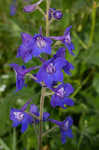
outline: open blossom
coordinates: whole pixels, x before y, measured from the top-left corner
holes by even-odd
[[[71,84],[68,83],[66,84],[63,83],[61,84],[56,88],[51,89],[56,93],[53,95],[52,94],[51,101],[51,106],[54,107],[59,106],[65,109],[66,109],[66,106],[63,105],[73,106],[74,104],[73,100],[72,99],[68,97],[71,93],[73,93],[74,90]]]
[[[33,52],[33,56],[39,57],[38,56],[42,53],[52,54],[51,53],[51,48],[52,40],[50,38],[46,37],[44,37],[40,32],[39,34],[35,34],[33,37],[33,46],[32,44]]]
[[[24,81],[25,83],[24,79],[24,76],[31,71],[37,68],[35,67],[31,67],[26,69],[25,66],[20,66],[17,64],[10,64],[10,67],[12,67],[16,73],[16,91],[18,91],[22,89],[25,85]]]
[[[33,56],[38,57],[39,57],[40,54],[43,53],[51,54],[51,48],[52,40],[50,38],[46,37],[44,37],[41,33],[37,34],[35,34],[32,38],[32,36],[26,33],[22,33],[21,35],[22,39],[22,43],[18,49],[17,57],[21,57],[26,64],[29,60],[31,60]]]
[[[60,57],[56,59],[54,59],[52,58],[47,61],[42,65],[37,74],[37,76],[36,76],[39,82],[44,82],[48,87],[52,87],[51,86],[55,80],[56,81],[58,82],[58,81],[62,82],[63,80],[63,76],[62,69],[64,65],[65,61],[65,60]]]
[[[65,144],[66,140],[67,137],[72,138],[73,138],[72,130],[71,127],[73,123],[73,121],[71,117],[69,115],[65,120],[61,122],[62,121],[58,121],[53,119],[49,119],[49,122],[50,120],[53,124],[54,123],[59,126],[61,134],[61,138],[62,144]]]
[[[20,109],[11,108],[10,113],[10,118],[13,122],[12,126],[15,127],[17,127],[20,123],[21,125],[21,131],[22,133],[25,132],[28,127],[28,125],[32,123],[33,120],[32,117],[25,112],[24,112],[26,109],[31,100],[30,100]]]
[[[68,26],[70,27],[67,27],[65,31],[63,36],[50,36],[51,39],[58,40],[62,41],[62,42],[66,47],[69,51],[70,54],[74,55],[73,50],[75,49],[73,44],[71,40],[70,31],[70,30],[72,27],[73,26]]]

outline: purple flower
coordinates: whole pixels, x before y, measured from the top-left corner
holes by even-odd
[[[50,21],[53,17],[53,14],[56,9],[54,8],[50,8],[48,13],[48,17]]]
[[[53,16],[56,20],[60,20],[63,16],[62,12],[60,10],[56,10],[55,12],[54,10]]]
[[[48,13],[49,17],[48,15],[50,21],[52,18],[53,18],[57,20],[60,20],[61,19],[63,15],[61,11],[59,10],[54,9],[56,8],[50,8]]]
[[[17,8],[16,4],[16,0],[13,0],[12,4],[10,6],[10,15],[13,16],[16,14],[16,8],[17,10],[16,6]]]
[[[44,0],[39,0],[37,3],[31,4],[24,7],[24,12],[25,12],[29,13],[35,11],[38,5],[40,5],[40,3]]]
[[[68,97],[71,93],[73,93],[74,90],[71,84],[68,83],[66,84],[63,83],[61,84],[56,88],[51,89],[56,93],[53,95],[52,94],[51,101],[51,106],[54,107],[59,106],[65,109],[66,109],[66,106],[63,105],[73,106],[74,104],[73,100],[72,99]]]
[[[59,126],[61,134],[61,138],[62,144],[65,144],[66,143],[66,139],[67,137],[72,138],[73,138],[72,130],[70,129],[71,125],[72,127],[73,121],[72,119],[69,115],[65,120],[61,122],[62,121],[58,121],[53,119],[49,119],[49,122],[50,120],[53,124],[54,123]]]
[[[27,107],[30,102],[29,100],[19,111],[19,109],[11,108],[10,114],[10,118],[13,122],[13,125],[11,126],[16,127],[20,124],[21,124],[21,132],[24,133],[22,132],[26,131],[26,129],[27,129],[29,124],[31,124],[33,119],[32,118],[32,117],[25,112],[23,111],[25,111]]]
[[[36,105],[34,104],[32,104],[30,108],[30,113],[31,113],[39,117],[40,115],[39,111]],[[48,112],[43,112],[43,121],[47,121],[50,115]],[[34,120],[36,124],[37,123],[40,121],[36,119]]]
[[[70,27],[67,27],[65,31],[63,36],[50,36],[51,39],[63,41],[61,42],[64,43],[67,49],[69,50],[70,54],[74,55],[74,53],[72,51],[75,49],[73,44],[71,40],[70,34],[70,30],[72,27],[73,26],[68,26]]]
[[[16,73],[16,91],[18,91],[22,89],[25,85],[24,80],[24,76],[29,72],[35,69],[36,69],[36,67],[32,67],[27,69],[23,66],[19,66],[18,64],[10,64],[10,67],[12,67]]]
[[[22,43],[18,49],[17,57],[21,57],[25,63],[32,59],[33,55],[33,37],[30,35],[26,33],[22,33],[21,35],[22,39]]]
[[[51,48],[52,40],[50,38],[46,37],[44,37],[41,33],[39,34],[35,34],[33,38],[33,47],[32,45],[33,51],[33,56],[39,57],[38,56],[42,53],[52,54],[51,53]]]
[[[59,57],[60,58],[54,59],[52,58],[45,62],[41,67],[37,74],[37,76],[36,76],[39,82],[44,82],[48,87],[52,87],[50,86],[52,85],[54,81],[58,81],[62,82],[63,80],[63,75],[62,71],[61,71],[65,63],[65,60],[63,58]]]
[[[65,59],[65,54],[66,56],[65,52],[65,48],[63,47],[59,48],[59,49],[53,57],[55,59],[59,57],[61,57],[66,60],[64,60],[65,62],[65,63],[63,67],[63,69],[65,72],[66,73],[69,75],[71,75],[70,70],[73,70],[74,68],[74,66]]]

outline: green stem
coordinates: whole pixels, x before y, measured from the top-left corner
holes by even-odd
[[[43,135],[42,137],[43,131],[42,133],[43,125],[43,120],[42,122],[43,118],[43,113],[44,101],[46,90],[45,86],[44,88],[43,86],[41,92],[40,106],[40,122],[39,135],[39,150],[42,150],[42,139]],[[50,0],[46,0],[46,36],[49,36],[49,23],[48,14],[50,6]]]
[[[96,21],[96,1],[93,2],[92,15],[91,13],[92,22],[90,34],[90,39],[89,40],[88,47],[91,47],[92,45],[93,40],[94,36],[95,25]]]
[[[43,122],[42,123],[43,117],[43,112],[44,100],[46,88],[44,87],[42,87],[41,92],[40,106],[40,122],[39,135],[39,150],[42,150],[42,134]]]
[[[51,132],[55,130],[55,129],[59,127],[57,126],[56,126],[52,127],[52,128],[48,130],[44,133],[43,134],[42,136],[46,136],[47,135]]]
[[[75,97],[82,87],[82,86],[86,84],[92,74],[95,70],[93,69],[85,79],[82,83],[75,91],[72,95],[71,98]]]
[[[50,0],[46,0],[46,36],[49,36],[49,21],[48,16],[50,5]]]
[[[72,32],[74,37],[77,39],[84,49],[88,49],[88,47],[79,37],[76,33],[77,32],[72,31],[74,32]]]

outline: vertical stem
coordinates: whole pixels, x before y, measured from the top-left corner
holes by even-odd
[[[50,5],[50,0],[46,0],[46,36],[49,36],[49,21],[48,16]]]
[[[88,45],[90,48],[92,45],[93,40],[94,36],[94,33],[96,20],[96,1],[93,2],[92,14],[91,19],[92,17],[92,22],[90,34],[90,37]]]
[[[39,136],[39,150],[42,150],[42,134],[43,122],[42,123],[43,117],[43,110],[44,102],[45,92],[46,88],[44,87],[42,87],[41,92],[40,106],[40,123]]]
[[[42,122],[43,118],[43,112],[44,100],[46,89],[45,87],[42,87],[41,92],[40,106],[40,123],[39,136],[39,150],[42,150],[42,134],[43,124],[43,120]],[[49,36],[49,23],[48,14],[50,6],[50,0],[46,0],[46,36]]]

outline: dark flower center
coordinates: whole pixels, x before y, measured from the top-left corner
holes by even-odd
[[[69,44],[71,43],[70,33],[68,33],[65,37],[65,41]]]
[[[41,49],[42,48],[46,47],[46,41],[40,36],[36,38],[36,41],[37,47]]]
[[[13,113],[15,117],[18,121],[22,121],[24,117],[24,114],[21,112],[15,112]]]
[[[47,67],[46,69],[47,73],[51,74],[55,73],[56,70],[54,65],[52,64],[54,63],[50,63]]]
[[[57,91],[56,95],[62,98],[64,97],[65,91],[63,87],[61,88]]]

